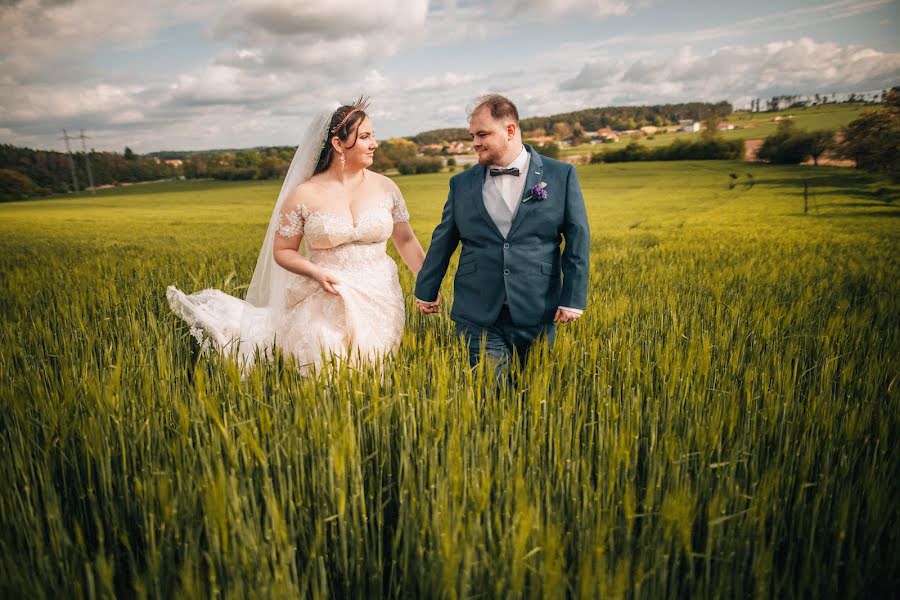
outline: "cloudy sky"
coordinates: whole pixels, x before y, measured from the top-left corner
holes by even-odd
[[[747,0],[712,3],[672,0],[147,0],[0,0],[0,142],[46,149],[64,149],[60,129],[85,130],[94,148],[120,151],[127,145],[138,152],[293,144],[313,111],[369,94],[376,133],[382,139],[442,127],[464,127],[467,104],[479,93],[498,91],[515,100],[523,117],[597,106],[725,99],[741,108],[752,98],[787,93],[835,93],[880,89],[900,83],[900,0]]]

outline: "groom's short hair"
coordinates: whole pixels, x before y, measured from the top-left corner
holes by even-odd
[[[477,98],[475,106],[469,113],[469,120],[478,111],[483,108],[487,108],[490,112],[491,116],[496,120],[501,120],[512,119],[518,126],[519,122],[519,116],[516,106],[507,98],[498,94],[489,94]]]

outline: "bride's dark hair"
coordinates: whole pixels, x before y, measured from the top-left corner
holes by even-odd
[[[352,104],[339,107],[333,114],[328,125],[329,130],[313,174],[317,174],[326,170],[330,167],[335,153],[331,140],[335,135],[345,144],[353,133],[355,137],[353,143],[348,148],[355,146],[358,136],[357,129],[360,122],[367,117],[366,110],[369,104],[369,99],[361,95],[358,100]]]

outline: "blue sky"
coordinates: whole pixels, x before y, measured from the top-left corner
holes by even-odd
[[[523,117],[604,105],[727,100],[742,108],[752,99],[787,93],[836,93],[883,89],[900,83],[900,0],[768,1],[703,3],[669,0],[368,0],[293,1],[289,0],[199,0],[189,3],[171,0],[1,0],[0,15],[0,143],[62,150],[61,129],[85,130],[93,147],[120,151],[127,145],[137,152],[294,144],[312,112],[368,94],[376,133],[381,139],[442,127],[465,127],[466,110],[475,96],[489,91],[507,94],[517,103]]]

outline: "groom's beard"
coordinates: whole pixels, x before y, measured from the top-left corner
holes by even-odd
[[[497,164],[500,159],[501,155],[500,151],[489,151],[482,154],[478,154],[478,163],[483,166],[487,167],[492,165]]]

